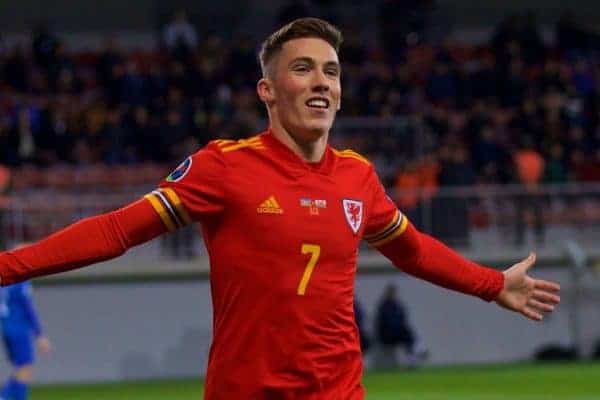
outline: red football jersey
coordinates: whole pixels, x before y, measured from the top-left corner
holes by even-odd
[[[306,163],[267,131],[251,138],[237,141],[216,140],[186,160],[153,192],[146,196],[169,229],[175,229],[191,221],[200,221],[210,260],[210,278],[214,311],[213,320],[214,337],[210,352],[205,389],[205,400],[258,399],[299,399],[356,400],[364,398],[359,336],[353,313],[353,291],[359,242],[364,236],[371,244],[380,245],[402,233],[408,223],[386,195],[372,165],[353,151],[338,151],[328,146],[320,163]]]

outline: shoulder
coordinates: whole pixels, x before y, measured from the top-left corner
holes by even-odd
[[[184,162],[185,162],[189,159],[196,160],[194,159],[213,158],[217,158],[222,159],[227,158],[228,155],[244,153],[248,151],[259,150],[265,149],[262,139],[262,135],[260,134],[248,138],[235,140],[231,139],[220,139],[212,140],[203,147],[188,157]]]
[[[189,156],[175,168],[171,174],[166,178],[166,182],[178,182],[183,180],[185,176],[189,176],[197,178],[201,176],[204,180],[213,175],[220,178],[232,160],[239,159],[240,154],[241,156],[253,153],[265,149],[260,134],[246,139],[233,140],[223,139],[214,140],[210,142],[202,148]]]
[[[266,149],[262,139],[262,133],[248,138],[235,140],[223,139],[213,140],[207,145],[205,149],[217,152],[225,156],[232,154],[242,154]]]
[[[331,149],[338,164],[339,164],[345,169],[350,169],[354,172],[361,172],[367,174],[373,173],[374,169],[373,164],[364,156],[353,150],[349,149],[339,150],[332,148]]]
[[[334,155],[341,160],[343,160],[355,164],[363,166],[371,167],[372,165],[370,161],[367,158],[355,151],[350,149],[339,150],[331,147],[331,149]]]

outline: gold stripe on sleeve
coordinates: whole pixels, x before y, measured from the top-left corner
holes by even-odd
[[[380,236],[388,230],[397,223],[399,218],[400,218],[400,214],[399,210],[396,210],[395,214],[390,223],[389,223],[383,228],[378,231],[378,232],[364,236],[364,239],[368,241],[373,240]]]
[[[160,190],[166,195],[170,202],[172,206],[176,208],[177,212],[180,217],[186,225],[191,223],[192,221],[184,205],[179,197],[176,193],[172,188],[161,188]]]
[[[150,193],[144,196],[151,204],[160,217],[167,229],[172,232],[176,230],[176,225],[173,221],[169,213],[158,199],[157,199],[155,194]]]
[[[393,231],[388,235],[387,235],[379,240],[373,242],[369,242],[370,245],[374,247],[378,247],[383,245],[404,233],[408,225],[408,219],[404,216],[402,216],[402,221],[399,227]]]

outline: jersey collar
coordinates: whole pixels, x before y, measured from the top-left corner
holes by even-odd
[[[292,151],[292,150],[274,136],[272,131],[270,128],[261,134],[261,138],[263,142],[281,162],[299,172],[307,173],[312,172],[329,175],[333,172],[335,161],[335,157],[329,144],[327,144],[325,151],[320,161],[316,162],[309,162],[303,159]]]

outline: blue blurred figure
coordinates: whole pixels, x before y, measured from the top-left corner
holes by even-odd
[[[416,366],[425,360],[428,356],[428,351],[421,342],[414,328],[409,322],[408,314],[404,305],[396,295],[396,287],[391,284],[386,287],[383,297],[378,305],[376,323],[377,335],[380,343],[387,351],[391,350],[398,364],[400,357],[395,350],[399,347],[403,349],[408,357],[409,365]]]
[[[0,400],[26,400],[28,395],[28,386],[32,379],[33,367],[35,356],[34,345],[36,345],[39,351],[44,353],[49,351],[51,347],[50,342],[42,333],[41,325],[34,307],[32,297],[32,288],[30,282],[25,282],[0,288],[0,323],[4,343],[8,359],[14,368],[14,372],[3,386],[0,392]]]
[[[363,365],[366,370],[371,369],[372,365],[372,358],[369,353],[369,350],[371,346],[371,340],[365,326],[366,320],[366,316],[363,308],[359,301],[356,298],[354,301],[354,312],[360,340],[360,344],[363,357]]]

